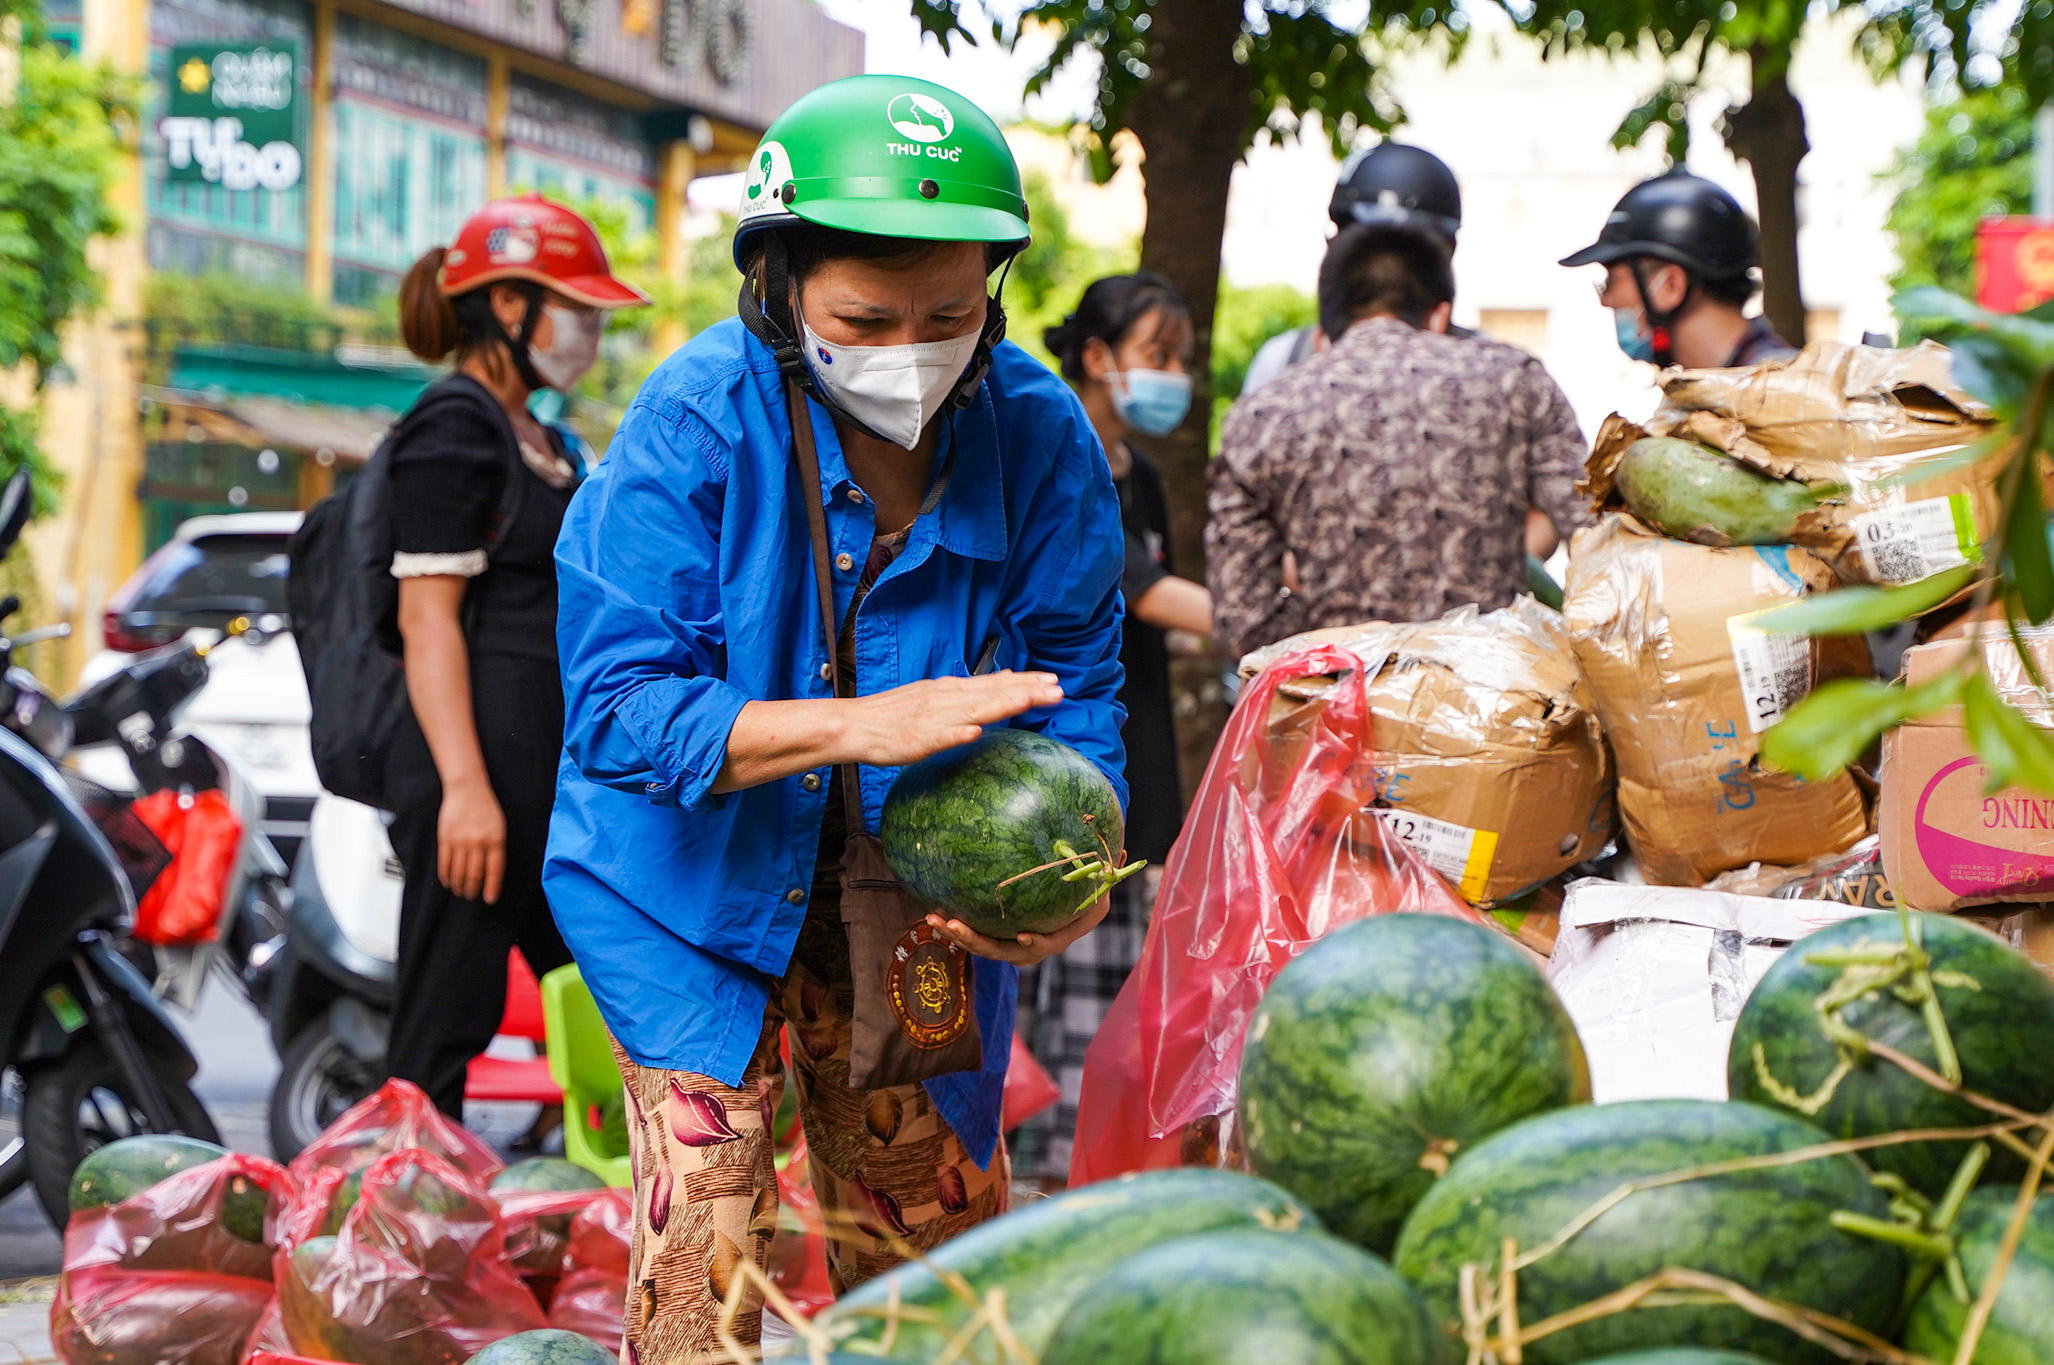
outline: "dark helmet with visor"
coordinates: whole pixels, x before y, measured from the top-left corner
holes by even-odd
[[[1628,192],[1611,211],[1597,242],[1561,260],[1561,265],[1610,264],[1645,257],[1678,265],[1699,279],[1730,280],[1743,277],[1760,262],[1756,226],[1732,195],[1713,182],[1680,170],[1645,181]]]

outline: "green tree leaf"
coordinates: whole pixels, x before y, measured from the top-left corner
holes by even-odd
[[[2004,531],[2006,569],[2026,618],[2037,626],[2054,614],[2054,560],[2050,560],[2047,516],[2039,474],[2040,454],[2035,450],[2021,454],[2022,467],[2016,470],[2016,485],[2009,519]]]
[[[1914,688],[1867,679],[1839,679],[1816,688],[1763,735],[1761,752],[1765,762],[1813,782],[1826,780],[1854,762],[1885,731],[1915,717],[1934,713],[1958,701],[1964,676],[1958,671],[1944,674]]]
[[[2054,795],[2054,736],[2035,725],[2000,696],[1985,674],[1979,671],[1968,677],[1963,688],[1964,723],[1971,746],[1989,769],[1985,792],[1993,792],[2014,784]]]
[[[1933,609],[1975,580],[1982,571],[1979,565],[1961,565],[1917,582],[1893,587],[1847,587],[1813,595],[1766,613],[1755,621],[1761,629],[1775,632],[1816,636],[1854,635],[1885,628]]]

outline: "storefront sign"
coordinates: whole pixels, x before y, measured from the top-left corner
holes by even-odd
[[[2023,215],[1984,219],[1978,226],[1976,246],[1978,297],[1983,306],[1996,312],[2011,313],[2026,311],[2054,297],[2054,222]]]
[[[300,184],[303,158],[299,144],[299,83],[296,45],[289,42],[183,45],[172,48],[167,114],[159,122],[171,182],[211,182],[232,190],[287,190]]]

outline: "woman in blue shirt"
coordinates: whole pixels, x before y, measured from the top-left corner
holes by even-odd
[[[553,910],[614,1037],[627,1084],[638,1215],[625,1331],[644,1365],[687,1360],[713,1347],[719,1304],[745,1258],[763,1266],[777,1219],[767,1119],[786,1080],[795,1084],[822,1206],[855,1215],[875,1236],[830,1242],[830,1274],[844,1288],[894,1263],[888,1237],[927,1248],[1005,1209],[1008,1168],[997,1125],[1020,965],[1063,950],[1103,918],[1104,903],[1058,933],[997,942],[935,915],[928,934],[976,955],[966,1004],[981,1037],[981,1065],[904,1085],[851,1084],[856,973],[836,876],[850,835],[874,831],[894,770],[1002,723],[1044,732],[1082,751],[1125,793],[1119,726],[1120,513],[1097,437],[1067,386],[1003,338],[1004,319],[987,279],[1028,240],[1017,170],[995,125],[967,99],[922,81],[872,75],[815,90],[772,126],[752,162],[735,252],[746,277],[740,319],[711,328],[660,366],[633,403],[604,464],[575,498],[557,548],[567,736],[544,878]],[[818,508],[836,639],[828,649],[809,523]],[[739,1334],[754,1339],[761,1299],[751,1292]],[[856,816],[843,815],[842,775],[855,774]],[[807,451],[817,450],[817,495],[807,495]]]

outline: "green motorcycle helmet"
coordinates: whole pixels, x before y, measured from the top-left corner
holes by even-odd
[[[769,127],[750,161],[734,242],[735,263],[741,269],[763,233],[804,223],[859,233],[921,240],[982,242],[1022,249],[1029,240],[1028,210],[1017,165],[996,123],[976,104],[943,86],[907,77],[865,74],[833,82],[804,95]]]

